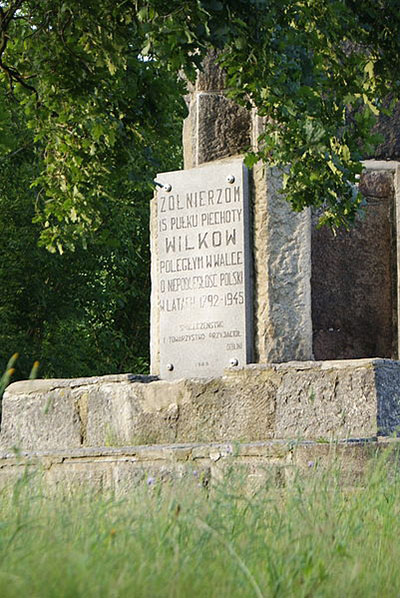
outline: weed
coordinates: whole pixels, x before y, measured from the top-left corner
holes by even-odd
[[[339,467],[325,471],[317,467],[309,469],[306,476],[299,471],[288,487],[279,489],[266,483],[250,495],[243,493],[243,480],[232,478],[209,493],[201,484],[190,488],[166,483],[163,487],[148,477],[121,500],[110,494],[79,491],[69,497],[42,487],[29,470],[9,493],[2,492],[0,506],[0,595],[4,598],[55,598],[61,596],[93,598],[268,598],[285,598],[390,597],[400,595],[400,543],[400,477],[397,453],[386,456],[378,455],[356,490],[343,486]]]

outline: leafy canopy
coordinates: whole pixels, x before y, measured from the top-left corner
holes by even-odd
[[[10,159],[19,148],[20,139],[10,129],[11,114],[7,97],[11,95],[18,106],[22,106],[26,133],[36,154],[38,171],[32,180],[36,196],[36,221],[42,225],[41,243],[50,249],[74,248],[77,243],[86,246],[95,235],[97,243],[115,241],[109,217],[119,204],[122,211],[127,204],[141,200],[144,192],[151,193],[154,174],[166,160],[175,163],[177,158],[175,139],[186,109],[182,94],[185,87],[159,63],[143,59],[140,53],[145,40],[132,16],[113,1],[81,0],[56,1],[19,1],[4,4],[0,19],[3,29],[3,53],[1,57],[0,118],[0,161]],[[4,32],[6,17],[12,9],[14,15]]]
[[[14,140],[18,149],[11,151],[1,161],[0,194],[0,289],[0,367],[2,373],[11,354],[17,349],[21,355],[16,363],[14,378],[28,378],[34,360],[40,361],[40,375],[44,377],[73,377],[124,371],[146,372],[148,368],[150,287],[149,264],[149,227],[148,198],[146,193],[139,193],[127,186],[122,175],[120,181],[114,176],[112,192],[114,200],[108,204],[107,221],[88,242],[86,249],[78,245],[74,252],[51,253],[38,245],[38,238],[42,228],[41,224],[32,222],[35,209],[35,189],[29,189],[30,183],[39,173],[37,158],[31,130],[26,127],[24,112],[10,99],[0,105],[3,115],[8,115],[7,138]],[[174,147],[179,145],[179,131],[175,139],[170,137],[168,147],[170,156],[156,155],[163,169],[167,170],[175,167]]]
[[[148,190],[157,167],[157,150],[185,112],[183,101],[184,85],[177,80],[180,72],[193,79],[209,47],[218,48],[221,64],[227,72],[227,92],[233,99],[250,108],[255,106],[266,121],[257,151],[247,155],[248,166],[261,159],[272,165],[292,165],[284,180],[286,196],[296,211],[310,205],[323,207],[323,221],[335,226],[351,224],[362,201],[354,185],[361,170],[360,160],[378,141],[370,131],[389,94],[396,101],[400,88],[397,60],[400,53],[400,17],[397,0],[235,0],[67,0],[12,0],[0,3],[0,47],[1,93],[13,95],[24,107],[28,127],[32,132],[41,169],[34,181],[37,200],[37,220],[43,224],[42,241],[47,247],[72,247],[103,227],[115,190],[115,180],[123,176],[131,189]],[[19,151],[6,137],[1,152]],[[0,134],[6,133],[6,127],[0,117]]]

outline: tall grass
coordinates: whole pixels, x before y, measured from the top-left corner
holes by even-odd
[[[239,480],[233,479],[209,492],[202,487],[191,487],[144,485],[122,499],[83,491],[68,498],[41,490],[28,477],[18,482],[11,493],[2,493],[0,512],[0,598],[160,598],[363,597],[392,597],[400,595],[400,478],[392,457],[388,459],[377,458],[358,488],[349,489],[341,485],[339,472],[333,469],[324,473],[312,468],[306,478],[299,475],[285,490],[267,484],[252,495],[243,496]]]

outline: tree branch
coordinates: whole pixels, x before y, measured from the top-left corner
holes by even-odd
[[[36,88],[29,84],[27,82],[23,75],[14,68],[7,65],[3,62],[3,56],[6,50],[9,39],[8,29],[17,12],[22,6],[25,0],[16,0],[10,3],[9,8],[5,11],[0,6],[0,67],[6,74],[9,80],[11,93],[13,93],[13,83],[16,82],[20,83],[24,88],[35,94],[37,102],[39,104],[39,96]]]

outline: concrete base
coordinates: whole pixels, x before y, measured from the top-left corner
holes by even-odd
[[[314,362],[292,362],[280,364],[252,365],[227,371],[221,378],[182,380],[168,382],[146,377],[127,375],[69,380],[39,380],[13,383],[4,394],[0,440],[0,450],[41,451],[66,450],[85,447],[224,442],[251,442],[271,439],[320,440],[328,441],[353,438],[369,438],[396,433],[400,425],[400,362],[381,359]]]

